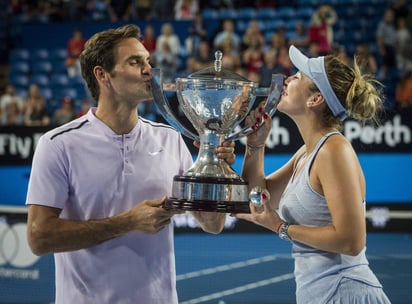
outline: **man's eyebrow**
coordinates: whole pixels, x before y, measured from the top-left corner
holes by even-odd
[[[141,62],[142,62],[147,60],[148,62],[150,58],[149,56],[145,57],[147,56],[136,55],[132,55],[126,60],[129,61],[135,60]]]

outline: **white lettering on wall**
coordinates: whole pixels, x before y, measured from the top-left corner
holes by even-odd
[[[31,151],[35,149],[39,140],[43,133],[34,133],[30,136],[18,136],[15,134],[0,134],[0,155],[7,155],[18,156],[23,159],[28,159],[31,155]]]
[[[364,126],[360,123],[355,121],[349,121],[345,123],[344,128],[344,133],[346,137],[349,141],[358,140],[365,144],[384,144],[390,147],[394,147],[399,144],[402,143],[406,144],[411,143],[411,129],[406,125],[402,125],[401,119],[401,115],[395,115],[392,120],[386,121],[383,125],[375,127],[369,126]]]

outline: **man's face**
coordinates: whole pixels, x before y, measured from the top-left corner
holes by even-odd
[[[150,71],[151,67],[149,63],[149,53],[142,44],[141,42],[134,38],[127,38],[119,43],[115,50],[115,65],[110,75],[109,81],[111,88],[114,91],[112,93],[117,100],[121,102],[127,102],[135,104],[145,100],[152,99],[152,94],[150,86]]]

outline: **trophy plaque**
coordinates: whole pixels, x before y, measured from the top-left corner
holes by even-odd
[[[152,69],[152,78],[151,83],[154,100],[160,113],[167,122],[185,136],[200,142],[200,146],[197,158],[193,165],[182,175],[175,176],[173,181],[172,194],[165,203],[164,207],[184,210],[235,213],[250,213],[248,183],[241,178],[224,160],[218,159],[216,149],[223,141],[234,141],[253,132],[250,127],[240,128],[240,124],[249,113],[257,96],[266,96],[265,112],[272,116],[275,112],[282,88],[284,76],[279,74],[272,75],[272,83],[270,88],[259,88],[257,84],[246,79],[241,76],[221,67],[222,52],[218,51],[214,54],[216,58],[214,66],[205,68],[191,74],[186,78],[177,78],[174,85],[168,85],[163,84],[161,69]],[[197,134],[186,128],[180,118],[174,114],[164,91],[175,91],[180,108],[193,127]]]

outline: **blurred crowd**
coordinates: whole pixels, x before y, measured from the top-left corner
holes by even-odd
[[[109,22],[141,20],[148,21],[142,29],[142,42],[151,54],[152,66],[162,68],[166,82],[173,82],[177,76],[184,76],[214,64],[216,50],[223,51],[222,66],[264,87],[269,86],[272,74],[280,73],[288,76],[295,72],[288,56],[288,48],[292,44],[299,48],[309,57],[332,54],[351,64],[355,61],[365,71],[384,83],[384,93],[388,96],[387,109],[392,110],[412,106],[412,49],[410,8],[406,0],[396,0],[388,3],[376,26],[375,41],[373,45],[366,43],[357,44],[353,53],[348,53],[345,45],[336,43],[334,29],[340,17],[332,5],[321,5],[313,9],[312,15],[306,20],[297,21],[293,31],[287,30],[281,23],[269,36],[258,19],[250,19],[244,31],[239,32],[236,27],[236,20],[229,18],[222,20],[217,32],[209,33],[202,14],[202,10],[211,8],[216,9],[251,7],[262,9],[266,7],[276,8],[280,1],[244,1],[216,0],[212,1],[182,0],[113,1],[103,0],[77,1],[73,0],[21,1],[10,1],[9,11],[25,20],[32,18],[42,18],[45,22],[84,21],[99,21],[104,20]],[[4,125],[59,125],[81,115],[94,103],[90,100],[83,100],[81,108],[74,109],[72,100],[66,95],[52,114],[48,111],[45,99],[35,85],[31,85],[24,97],[18,96],[10,83],[0,100],[0,123]],[[78,74],[78,57],[86,41],[79,29],[68,41],[68,57],[66,61],[68,72],[71,76]],[[190,20],[191,24],[182,42],[172,24],[176,20]],[[164,20],[160,32],[156,32],[149,20]],[[150,108],[142,111],[154,111]]]

